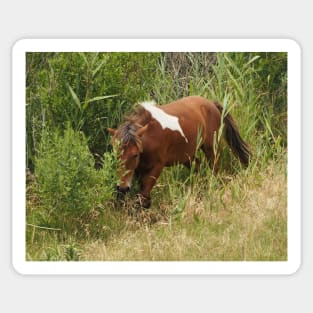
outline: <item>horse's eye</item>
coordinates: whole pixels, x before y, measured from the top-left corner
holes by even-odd
[[[136,154],[134,155],[133,156],[134,159],[138,157],[138,154]]]

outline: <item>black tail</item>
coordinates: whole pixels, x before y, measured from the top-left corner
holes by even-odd
[[[249,147],[241,137],[235,122],[231,115],[229,113],[224,116],[225,131],[224,129],[224,136],[228,144],[233,152],[240,160],[242,164],[246,167],[247,167],[250,161],[251,153]],[[222,115],[223,109],[222,105],[216,102],[215,103],[215,104],[218,109]]]

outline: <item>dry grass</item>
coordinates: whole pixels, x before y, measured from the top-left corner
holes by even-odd
[[[262,175],[251,175],[241,174],[227,184],[223,192],[216,192],[218,196],[212,199],[200,200],[191,193],[187,200],[184,211],[179,216],[159,215],[156,223],[151,225],[143,220],[140,227],[128,228],[123,232],[107,241],[99,241],[85,244],[82,248],[81,259],[86,260],[120,260],[124,261],[137,260],[154,261],[171,260],[175,261],[190,260],[260,260],[287,260],[287,199],[286,176],[280,168],[272,163],[267,168],[266,172]],[[162,204],[159,209],[162,212],[168,212],[166,205]],[[128,224],[135,223],[133,218],[129,218]],[[203,194],[203,199],[209,195]],[[146,212],[146,216],[152,212]]]

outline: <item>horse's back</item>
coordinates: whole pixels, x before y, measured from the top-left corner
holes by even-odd
[[[170,114],[171,112],[178,111],[182,111],[183,109],[188,110],[194,110],[202,106],[213,107],[215,106],[214,103],[203,97],[199,96],[188,96],[167,104],[165,104],[161,106],[164,111]]]
[[[185,117],[190,118],[194,117],[196,118],[200,115],[211,115],[215,117],[220,117],[220,113],[213,101],[210,101],[203,97],[199,96],[188,96],[171,103],[160,106],[166,113],[177,116],[182,120]]]
[[[162,105],[161,108],[167,113],[178,117],[181,125],[183,129],[197,131],[200,127],[207,133],[209,127],[212,132],[218,129],[220,125],[220,112],[214,102],[210,101],[203,97],[199,96],[189,96],[168,104]]]

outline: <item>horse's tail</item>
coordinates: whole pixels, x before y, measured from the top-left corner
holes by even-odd
[[[224,117],[224,126],[225,124],[224,135],[226,141],[235,155],[239,158],[241,163],[246,167],[247,167],[250,161],[251,154],[250,149],[248,145],[242,138],[239,133],[238,129],[234,120],[230,114],[231,113],[226,113]],[[221,114],[223,114],[223,106],[217,102],[215,102],[216,107],[217,107]]]

